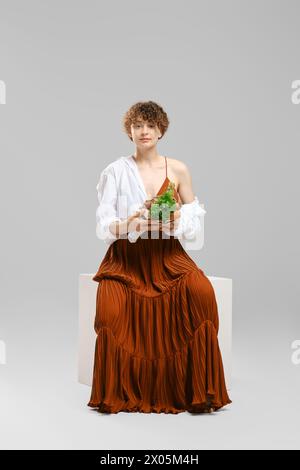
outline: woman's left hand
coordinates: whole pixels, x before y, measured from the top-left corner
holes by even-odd
[[[160,226],[159,230],[165,233],[170,236],[174,235],[174,231],[178,228],[180,216],[181,216],[180,207],[179,203],[176,203],[176,209],[174,212],[170,212],[170,218],[165,222],[160,221]]]
[[[180,210],[175,210],[177,211],[171,212],[171,217],[165,222],[160,224],[160,230],[170,236],[170,235],[174,235],[174,231],[178,228],[180,216],[181,216]]]

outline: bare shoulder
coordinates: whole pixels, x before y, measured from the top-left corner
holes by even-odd
[[[192,184],[192,179],[191,174],[188,167],[186,163],[180,160],[176,159],[170,158],[170,164],[172,171],[175,176],[177,184],[177,190],[180,196],[182,203],[189,203],[193,201],[195,196],[193,191]]]
[[[179,177],[183,175],[188,175],[189,173],[189,169],[185,162],[181,161],[181,160],[169,157],[168,156],[168,161],[172,168],[172,169],[177,176]]]

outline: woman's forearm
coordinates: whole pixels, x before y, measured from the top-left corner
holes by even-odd
[[[135,213],[131,215],[126,219],[120,222],[121,221],[114,221],[109,225],[109,229],[112,234],[118,238],[122,235],[126,234],[126,235],[133,230],[136,230],[139,225],[139,218],[142,212],[143,211],[136,211]]]
[[[109,225],[109,229],[112,234],[118,238],[119,238],[120,235],[129,233],[128,232],[128,220],[126,219],[123,221],[114,221]]]

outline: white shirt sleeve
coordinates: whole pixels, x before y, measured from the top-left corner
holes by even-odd
[[[109,230],[110,223],[114,221],[121,221],[117,214],[117,187],[114,172],[112,168],[105,168],[102,172],[98,183],[96,187],[98,200],[99,204],[96,211],[96,236],[107,244],[109,245],[118,238]]]
[[[181,215],[179,219],[179,223],[177,228],[174,232],[174,236],[180,239],[186,239],[191,240],[195,238],[197,234],[201,229],[201,222],[200,218],[205,215],[206,211],[201,207],[197,195],[191,203],[184,203],[179,210]]]

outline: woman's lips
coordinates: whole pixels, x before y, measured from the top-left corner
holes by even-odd
[[[145,142],[146,141],[150,141],[150,139],[141,139],[141,141]]]

